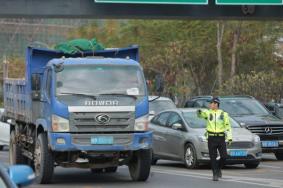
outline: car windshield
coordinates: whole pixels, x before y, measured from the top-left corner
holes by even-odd
[[[175,109],[176,107],[176,105],[170,100],[155,100],[151,102],[149,102],[149,111],[154,111],[156,113],[166,110],[171,109]]]
[[[281,118],[283,118],[283,107],[279,107],[281,108],[278,108],[278,116]]]
[[[251,99],[221,99],[220,108],[227,112],[231,115],[268,115],[269,113],[257,100]]]
[[[195,111],[191,111],[187,112],[183,112],[183,116],[185,120],[189,126],[189,127],[194,128],[206,128],[206,121],[204,119],[200,118],[197,116],[197,112]],[[240,128],[240,126],[236,121],[231,118],[230,117],[230,122],[232,127],[235,128]]]
[[[145,96],[145,84],[143,74],[139,66],[133,65],[69,65],[65,65],[63,71],[57,73],[56,82],[57,82],[56,91],[57,96],[67,95],[88,96],[105,95],[114,94],[140,96]]]

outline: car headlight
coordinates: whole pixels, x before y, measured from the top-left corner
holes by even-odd
[[[199,141],[202,142],[207,142],[207,138],[204,136],[198,136]]]
[[[258,135],[254,135],[254,141],[255,143],[259,143],[260,141],[260,137]]]
[[[56,115],[52,115],[52,130],[55,132],[68,132],[70,130],[69,127],[69,120],[66,119]]]
[[[148,123],[149,123],[148,119],[148,115],[144,115],[146,116],[143,116],[139,118],[136,119],[135,122],[134,130],[137,131],[147,131],[148,129]]]

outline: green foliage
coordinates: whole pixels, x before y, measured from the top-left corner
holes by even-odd
[[[235,76],[234,80],[235,84],[233,86],[231,83],[231,79],[226,81],[223,86],[222,90],[218,90],[216,94],[227,95],[249,95],[253,96],[262,101],[268,102],[269,100],[273,99],[277,101],[279,101],[282,97],[283,99],[283,80],[282,76],[277,74],[274,72],[258,72],[252,71],[251,73],[247,74],[242,74]]]
[[[164,75],[166,83],[165,91],[164,95],[170,96],[174,95],[182,99],[197,95],[218,94],[222,95],[227,94],[251,94],[263,100],[267,100],[271,98],[271,93],[283,93],[275,88],[282,88],[282,85],[278,85],[282,79],[282,69],[274,56],[276,40],[283,34],[282,22],[246,21],[224,21],[225,27],[222,49],[223,60],[224,66],[223,79],[225,83],[222,90],[218,89],[217,80],[217,65],[218,65],[216,48],[217,38],[217,21],[161,20],[105,20],[82,27],[70,34],[70,38],[91,38],[95,37],[107,47],[122,47],[131,44],[138,44],[140,47],[140,57],[147,79],[153,79],[156,71],[160,72]],[[230,76],[233,35],[236,29],[240,30],[239,41],[237,46],[236,59],[236,77],[235,85],[232,84]],[[247,89],[251,87],[260,93],[264,90],[270,90],[268,94],[258,94]],[[267,84],[268,77],[270,80],[272,74],[277,76],[272,77],[272,84]]]

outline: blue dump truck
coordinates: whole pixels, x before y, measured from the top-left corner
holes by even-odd
[[[127,47],[129,48],[108,49],[92,52],[86,52],[70,55],[49,49],[27,48],[25,79],[11,79],[6,76],[4,80],[4,96],[5,118],[10,124],[10,148],[9,155],[11,164],[29,164],[35,171],[37,182],[43,184],[51,182],[55,166],[69,167],[88,168],[94,173],[103,172],[116,172],[118,166],[127,165],[133,181],[146,181],[150,172],[152,140],[152,133],[148,129],[148,98],[147,87],[142,68],[138,61],[138,46]]]

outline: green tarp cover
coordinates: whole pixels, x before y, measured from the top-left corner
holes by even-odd
[[[86,51],[90,51],[103,50],[104,48],[102,44],[98,42],[96,42],[98,41],[94,38],[90,40],[84,39],[76,39],[69,41],[61,43],[60,43],[54,47],[56,51],[57,50],[63,52],[67,54],[71,54],[82,53]]]

